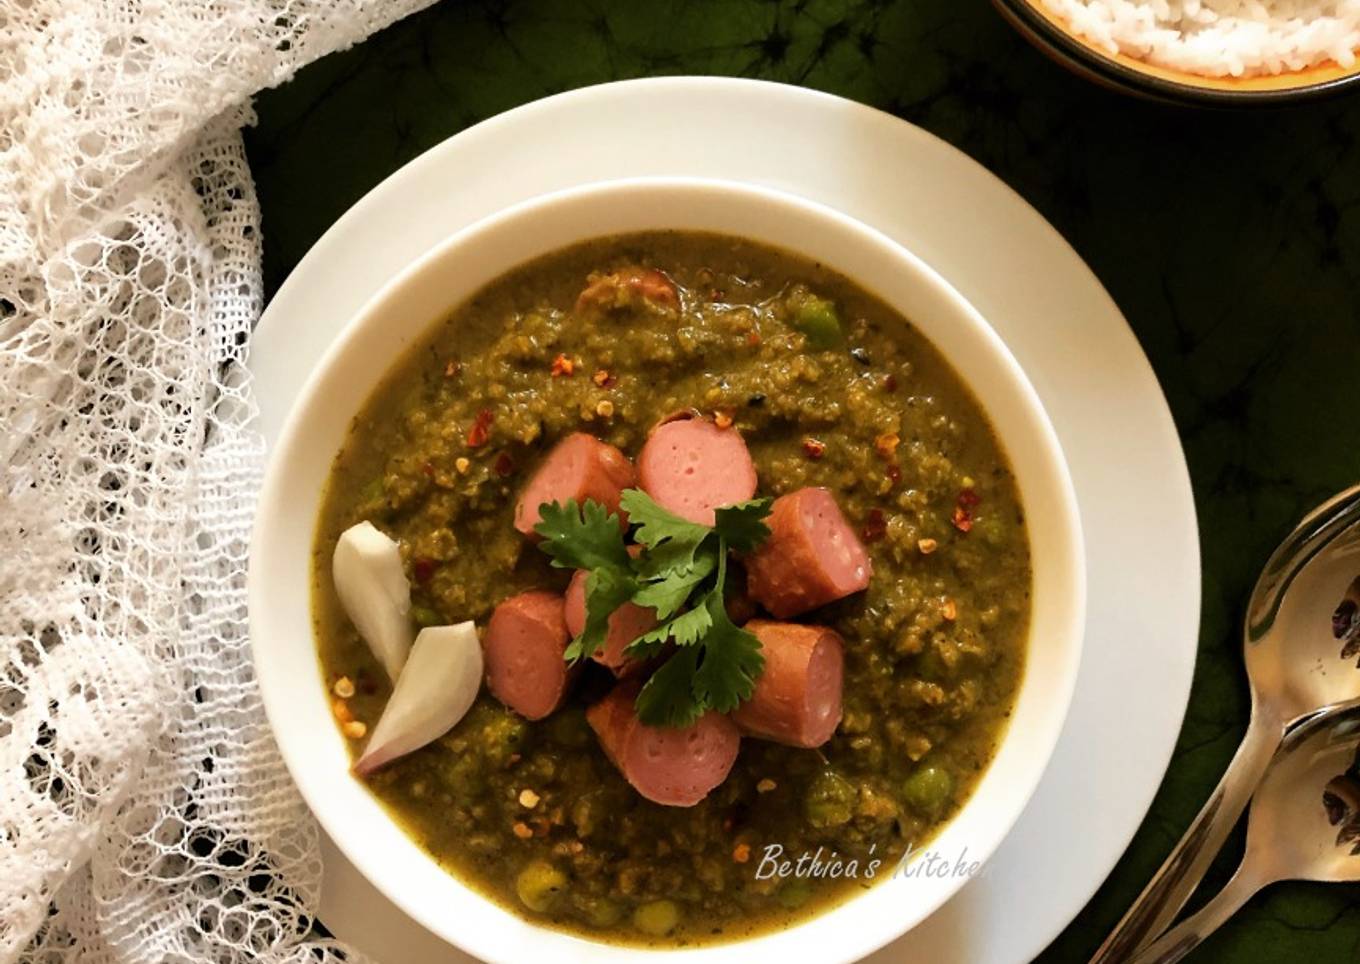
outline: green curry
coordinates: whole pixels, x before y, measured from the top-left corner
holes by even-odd
[[[586,243],[529,263],[494,282],[461,306],[400,361],[357,417],[333,469],[314,544],[315,623],[322,668],[339,720],[357,752],[388,698],[387,678],[340,610],[328,578],[331,554],[340,531],[366,518],[400,542],[419,623],[484,622],[498,601],[532,587],[563,589],[569,573],[554,569],[510,524],[518,489],[554,441],[583,429],[635,456],[651,425],[676,410],[694,408],[734,422],[751,448],[763,496],[812,485],[829,487],[860,531],[876,570],[870,589],[803,618],[836,628],[846,642],[843,721],[830,743],[811,751],[746,738],[729,778],[696,807],[667,809],[640,798],[608,762],[585,721],[582,708],[606,693],[613,678],[589,664],[566,708],[538,723],[525,722],[484,694],[449,735],[378,772],[368,783],[397,821],[449,870],[498,902],[540,922],[603,940],[671,945],[731,940],[804,919],[872,884],[863,871],[875,859],[881,880],[908,848],[920,848],[966,799],[1001,738],[1023,670],[1031,583],[1027,534],[1013,476],[983,412],[944,359],[908,322],[845,277],[781,251],[722,236],[652,232]],[[575,299],[592,272],[638,265],[660,269],[679,286],[679,318],[636,304],[613,312],[577,312]],[[856,880],[757,874],[775,844],[785,860],[816,852],[859,861]]]

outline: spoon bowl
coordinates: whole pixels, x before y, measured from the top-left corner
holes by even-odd
[[[1290,734],[1283,743],[1254,798],[1249,816],[1246,863],[1251,860],[1270,880],[1351,881],[1360,879],[1360,702],[1316,716]]]
[[[1262,887],[1282,879],[1336,882],[1360,880],[1360,700],[1317,714],[1287,735],[1271,762],[1252,801],[1244,859],[1232,879],[1207,905],[1159,938],[1134,959],[1133,964],[1174,964],[1200,943]]]
[[[1360,647],[1354,646],[1360,623],[1360,525],[1360,487],[1352,487],[1310,513],[1272,555],[1257,582],[1248,607],[1245,628],[1245,660],[1257,708],[1272,710],[1274,718],[1287,724],[1360,696]]]
[[[1360,534],[1360,486],[1352,486],[1313,510],[1293,529],[1268,560],[1249,601],[1244,629],[1244,655],[1252,699],[1252,713],[1243,741],[1217,787],[1162,866],[1094,956],[1091,964],[1124,962],[1168,928],[1195,889],[1245,807],[1290,726],[1360,697]]]

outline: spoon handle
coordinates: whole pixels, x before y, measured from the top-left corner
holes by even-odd
[[[1250,871],[1245,862],[1222,890],[1198,911],[1168,931],[1136,955],[1129,964],[1174,964],[1189,953],[1240,909],[1247,901],[1268,882]]]
[[[1282,725],[1274,718],[1254,711],[1242,742],[1218,785],[1189,828],[1117,926],[1091,959],[1091,964],[1123,964],[1169,926],[1194,891],[1260,782],[1267,766],[1282,737]]]

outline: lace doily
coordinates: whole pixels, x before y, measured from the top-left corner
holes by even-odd
[[[259,214],[238,130],[250,120],[248,98],[318,56],[349,44],[429,2],[404,0],[0,0],[0,880],[0,961],[175,962],[318,961],[345,955],[344,949],[307,941],[321,883],[316,831],[277,754],[263,715],[247,652],[244,577],[252,503],[263,461],[243,359],[261,303]]]

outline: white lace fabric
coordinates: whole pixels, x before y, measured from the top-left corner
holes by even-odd
[[[316,827],[285,771],[265,721],[248,654],[244,577],[253,502],[264,459],[243,359],[262,303],[259,212],[239,133],[253,92],[281,82],[311,59],[353,43],[430,0],[0,0],[0,961],[169,962],[319,961],[354,956],[309,936],[320,892]]]

